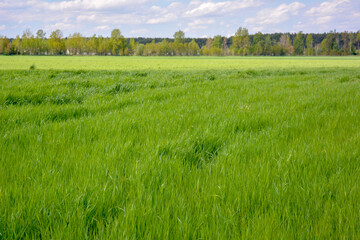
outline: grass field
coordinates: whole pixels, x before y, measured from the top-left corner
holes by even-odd
[[[250,239],[360,239],[360,58],[290,58],[221,58],[189,57],[179,58],[153,57],[0,57],[0,239],[25,239],[29,238],[60,239]]]

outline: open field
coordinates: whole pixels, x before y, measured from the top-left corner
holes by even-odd
[[[243,58],[239,57],[131,57],[131,58],[112,56],[103,57],[99,56],[88,57],[84,56],[25,56],[21,57],[17,56],[0,56],[0,70],[28,70],[31,65],[35,64],[37,69],[42,70],[56,69],[57,70],[97,70],[134,71],[145,70],[150,71],[163,70],[180,71],[219,70],[247,70],[251,69],[258,70],[273,70],[277,71],[283,69],[288,70],[294,68],[300,69],[307,68],[315,69],[324,68],[346,68],[351,69],[360,67],[360,57],[247,57]]]
[[[343,58],[224,58],[186,57],[182,58],[100,57],[0,57],[0,239],[38,238],[67,239],[97,238],[102,239],[254,239],[348,239],[360,239],[360,58],[347,57]],[[35,70],[28,69],[35,64]]]

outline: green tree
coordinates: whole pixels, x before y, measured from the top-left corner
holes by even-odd
[[[337,42],[338,42],[336,33],[335,32],[331,32],[327,34],[326,38],[322,41],[321,45],[323,54],[328,55],[337,55],[338,47],[339,46]]]
[[[1,37],[0,35],[0,54],[6,55],[10,54],[10,43],[8,38],[6,37]]]
[[[321,43],[317,43],[319,44],[315,44],[314,49],[314,53],[317,57],[321,52],[322,50],[321,47]]]
[[[126,42],[124,37],[121,34],[120,30],[118,29],[114,29],[111,33],[111,43],[112,49],[111,51],[113,55],[124,55],[124,51],[126,46]]]
[[[251,53],[254,55],[262,55],[264,50],[264,43],[265,43],[263,34],[260,32],[259,32],[254,35],[252,44],[251,49]]]
[[[31,29],[27,29],[23,32],[21,46],[21,50],[22,54],[31,55],[33,55],[36,49],[34,36],[30,30]]]
[[[360,31],[358,31],[356,37],[355,41],[357,42],[357,49],[360,49]]]
[[[356,35],[352,32],[350,32],[349,35],[349,47],[348,51],[349,49],[349,54],[353,54],[356,53],[352,50],[354,50],[353,46],[355,41]]]
[[[271,54],[274,56],[281,56],[285,55],[284,50],[285,49],[281,46],[279,45],[281,44],[277,43],[273,45],[271,49]]]
[[[264,47],[264,51],[265,55],[271,55],[272,42],[271,37],[270,35],[267,35],[265,39]]]
[[[65,43],[62,38],[63,36],[63,34],[60,29],[53,31],[50,36],[49,41],[50,52],[54,55],[60,55],[65,53]]]
[[[212,47],[220,48],[221,49],[223,44],[222,37],[221,35],[216,35],[218,36],[215,36],[212,42],[211,48]]]
[[[263,41],[264,41],[264,37],[262,33],[260,32],[258,32],[254,35],[253,40],[253,44],[255,45],[260,42]]]
[[[222,36],[220,35],[216,35],[218,36],[215,36],[212,42],[210,51],[211,53],[211,55],[215,55],[218,56],[222,54],[222,49],[223,43]]]
[[[66,46],[71,55],[80,55],[84,53],[85,51],[86,45],[86,41],[84,37],[79,33],[75,33],[72,35],[70,35],[66,41]],[[88,52],[96,51],[96,45],[94,46],[88,46]],[[96,41],[95,36],[92,38],[95,42]],[[88,41],[91,43],[96,44],[96,42],[93,43],[93,41]]]
[[[111,53],[111,48],[110,39],[108,38],[104,38],[101,36],[99,36],[98,39],[98,46],[97,53],[101,55],[107,55]]]
[[[328,48],[328,39],[326,38],[324,38],[320,45],[320,47],[322,55],[326,55],[328,54],[330,50]]]
[[[308,34],[306,40],[306,55],[311,56],[314,54],[313,45],[313,39],[312,34]]]
[[[128,49],[129,55],[133,55],[135,54],[136,46],[135,40],[136,39],[132,38],[129,40]]]
[[[157,48],[155,40],[153,39],[151,43],[149,43],[145,44],[144,50],[144,54],[145,56],[149,56],[156,55],[158,51],[157,52]]]
[[[192,40],[189,44],[188,47],[188,51],[189,55],[194,56],[198,55],[200,50],[199,46],[193,38]]]
[[[223,55],[228,55],[228,52],[227,39],[225,36],[223,39],[223,44],[222,49]]]
[[[348,53],[349,52],[349,48],[350,42],[349,33],[346,31],[345,31],[341,33],[341,37],[343,42],[342,50],[343,48],[344,53]]]
[[[204,56],[210,55],[210,51],[212,44],[213,41],[212,38],[208,38],[206,42],[205,46],[202,47],[200,51],[201,55],[206,55]]]
[[[275,55],[281,55],[279,56],[288,55],[290,53],[291,49],[291,43],[290,36],[287,34],[283,34],[280,39],[279,44],[278,42],[279,47],[278,48],[279,52]]]
[[[304,37],[302,32],[301,31],[295,36],[294,43],[294,54],[297,55],[303,55],[304,51]]]
[[[19,35],[17,35],[15,39],[12,42],[11,46],[13,54],[17,54],[16,55],[20,54],[21,48],[21,40]]]
[[[233,39],[233,47],[236,55],[241,55],[243,56],[248,54],[249,52],[250,44],[250,40],[248,30],[245,28],[240,27],[235,34],[234,38]]]
[[[170,55],[171,50],[170,47],[170,43],[166,40],[168,39],[163,39],[163,41],[159,43],[158,44],[157,49],[156,47],[157,51],[157,55],[164,56]]]
[[[144,44],[139,44],[136,49],[136,56],[143,56],[144,54],[144,46],[145,48]]]
[[[106,47],[105,40],[101,35],[99,36],[98,37],[98,44],[97,49],[96,51],[98,55],[105,55],[106,53]]]
[[[39,29],[36,33],[36,40],[35,38],[36,44],[36,53],[40,55],[44,55],[47,50],[47,46],[46,39],[45,40],[46,33],[41,29]]]
[[[185,33],[183,31],[179,30],[180,31],[175,32],[173,36],[174,38],[174,44],[173,44],[176,56],[177,55],[184,55],[185,53],[185,45],[184,47],[185,39]]]
[[[40,39],[45,39],[46,33],[41,29],[39,29],[36,33],[36,37]]]
[[[185,33],[183,31],[179,30],[180,31],[175,32],[173,36],[174,37],[174,41],[175,43],[184,44],[185,42]]]
[[[86,40],[83,36],[80,40],[81,44],[80,45],[81,53],[84,51],[91,55],[96,55],[98,54],[99,44],[99,38],[98,36],[97,38],[95,33],[91,38],[86,41]]]

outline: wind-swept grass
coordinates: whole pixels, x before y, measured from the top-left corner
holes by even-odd
[[[0,57],[0,66],[6,66],[5,59],[18,62],[0,73],[0,239],[42,238],[47,239],[80,239],[87,238],[110,239],[201,239],[237,239],[241,238],[298,239],[318,238],[323,239],[360,238],[360,185],[360,60],[353,58],[273,58],[150,58],[156,61],[149,64],[149,58],[73,58],[70,66],[62,57],[6,58]],[[83,63],[97,60],[110,65],[109,70],[104,66],[92,69]],[[51,69],[53,59],[59,59],[59,69]],[[128,62],[126,67],[118,67],[113,61]],[[19,70],[18,66],[29,59],[31,63]],[[250,64],[258,65],[262,62],[268,63],[263,67],[255,68]],[[43,61],[50,61],[48,69]],[[33,63],[37,68],[28,70]],[[331,67],[324,66],[331,61]]]

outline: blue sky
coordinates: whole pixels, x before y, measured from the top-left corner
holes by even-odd
[[[300,0],[296,1],[286,0],[196,0],[179,1],[159,0],[54,0],[0,0],[0,35],[11,37],[21,34],[26,28],[35,33],[39,29],[44,29],[48,37],[53,30],[61,29],[66,37],[75,32],[79,32],[86,36],[90,36],[94,34],[105,36],[109,36],[112,29],[119,28],[125,37],[172,37],[174,32],[180,29],[184,31],[187,37],[211,37],[215,35],[232,36],[239,27],[248,27],[250,34],[260,31],[264,33],[277,32],[297,32],[301,30],[305,32],[327,32],[335,29],[339,32],[344,30],[351,31],[360,31],[360,0]]]

